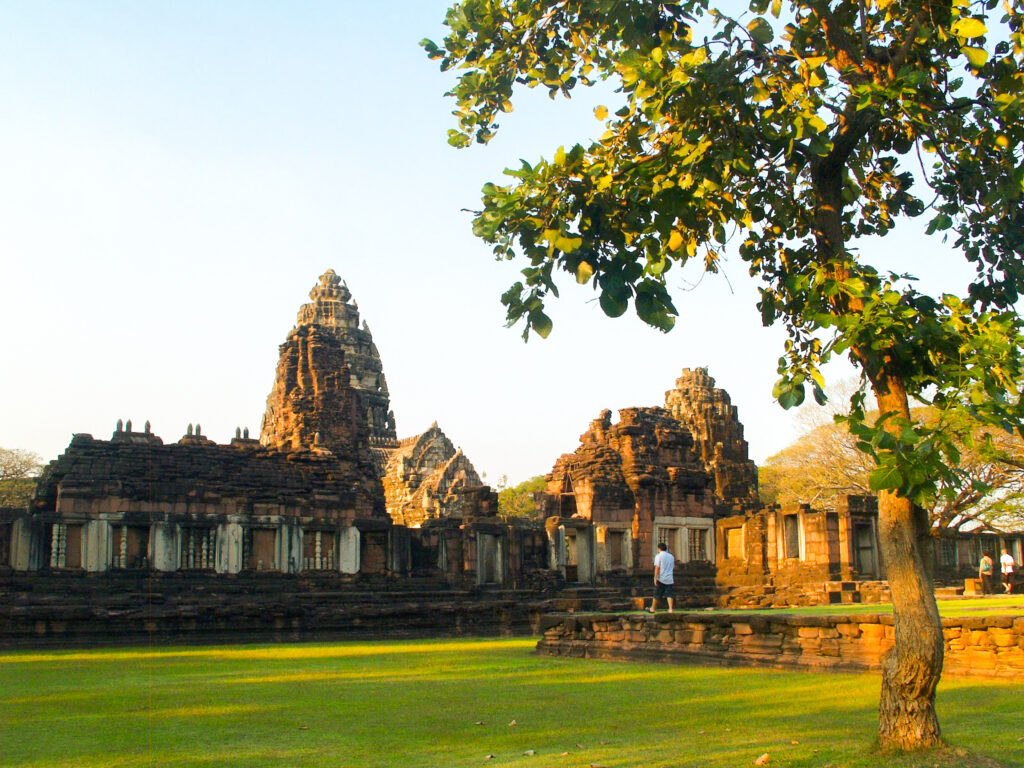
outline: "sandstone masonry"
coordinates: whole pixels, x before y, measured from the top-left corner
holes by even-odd
[[[818,616],[686,613],[651,616],[634,615],[545,615],[540,626],[544,634],[536,649],[539,654],[622,660],[646,660],[822,670],[880,670],[882,657],[893,645],[892,615],[881,614]],[[973,618],[944,618],[942,622],[945,647],[944,674],[1000,677],[1024,681],[1024,617],[996,616]]]

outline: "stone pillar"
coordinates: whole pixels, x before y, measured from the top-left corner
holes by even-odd
[[[559,571],[565,576],[566,551],[565,530],[563,526],[559,525],[554,531],[549,532],[550,554],[550,559],[551,569]]]
[[[229,522],[218,525],[216,541],[216,553],[215,568],[218,573],[238,573],[242,570],[243,532],[242,526],[236,522]]]
[[[85,523],[83,527],[83,566],[87,572],[102,572],[109,569],[112,555],[112,547],[111,526],[107,520],[92,520]]]
[[[180,567],[180,528],[176,523],[168,522],[154,522],[151,529],[150,550],[150,560],[155,570],[169,572],[177,571]]]
[[[508,562],[509,542],[507,536],[496,536],[495,566],[496,570],[495,573],[497,583],[503,585],[506,581],[507,575],[509,571]]]
[[[593,583],[595,575],[594,538],[593,527],[589,527],[576,529],[576,538],[577,570],[579,583]]]
[[[339,547],[338,563],[340,572],[347,574],[357,574],[360,569],[360,532],[355,526],[348,526],[340,529],[338,533]]]

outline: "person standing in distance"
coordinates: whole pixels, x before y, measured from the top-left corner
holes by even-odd
[[[1016,564],[1014,558],[1005,547],[1000,558],[1002,578],[1003,585],[1006,593],[1010,594],[1012,590],[1014,578],[1014,569]]]
[[[667,551],[667,545],[663,542],[658,542],[658,552],[654,558],[654,577],[655,589],[650,612],[655,614],[658,598],[664,598],[667,602],[669,614],[674,612],[674,579],[673,575],[675,559],[671,553]]]
[[[979,577],[982,583],[982,594],[987,595],[992,593],[992,579],[993,561],[989,553],[985,551],[979,565]]]

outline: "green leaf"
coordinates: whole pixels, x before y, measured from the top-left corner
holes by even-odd
[[[529,324],[538,335],[542,338],[547,338],[552,329],[552,321],[544,312],[538,309],[530,310],[528,317]]]
[[[884,490],[890,491],[900,488],[904,479],[898,467],[894,465],[885,465],[872,471],[869,477],[869,486],[872,491],[878,492]]]
[[[628,307],[628,301],[616,297],[606,290],[601,293],[599,297],[599,304],[606,315],[613,318],[621,316],[625,312]]]
[[[774,39],[774,33],[771,26],[767,20],[762,17],[757,17],[746,26],[755,42],[765,46]]]

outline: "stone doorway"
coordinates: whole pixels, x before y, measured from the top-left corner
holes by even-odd
[[[490,584],[501,584],[503,580],[503,549],[501,536],[483,533],[478,533],[477,545],[478,559],[478,583],[483,585]]]
[[[268,528],[258,528],[254,529],[246,529],[243,545],[243,569],[257,571],[276,570],[277,566],[275,558],[277,530]]]
[[[874,529],[869,521],[853,521],[854,556],[854,567],[862,578],[876,578],[878,574]]]
[[[387,543],[388,535],[386,531],[362,531],[360,539],[360,572],[367,574],[382,574],[386,573],[387,555]]]

